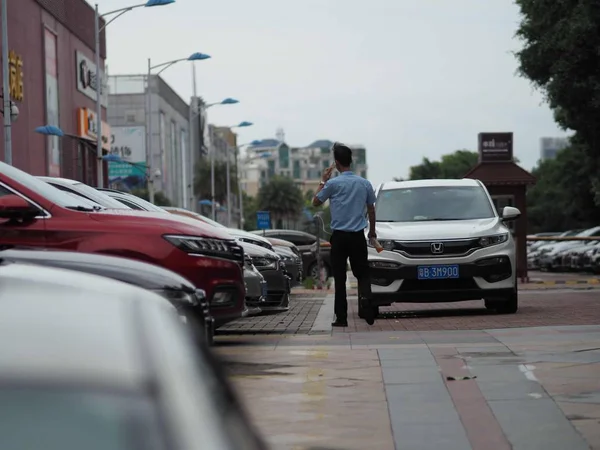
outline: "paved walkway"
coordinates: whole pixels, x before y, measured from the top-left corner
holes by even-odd
[[[255,421],[275,449],[299,449],[322,446],[351,450],[429,450],[434,449],[455,450],[571,450],[600,449],[600,326],[573,326],[461,331],[410,331],[337,333],[332,335],[311,335],[232,336],[223,338],[217,350],[225,359]]]

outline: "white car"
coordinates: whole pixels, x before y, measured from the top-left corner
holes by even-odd
[[[484,299],[486,307],[499,313],[512,314],[518,310],[518,298],[516,274],[516,245],[511,233],[505,222],[517,219],[521,212],[513,207],[505,207],[500,218],[485,186],[479,180],[465,179],[438,179],[382,183],[376,190],[376,230],[379,241],[385,250],[378,253],[374,247],[369,247],[369,259],[373,307],[387,306],[394,302],[426,303],[451,302]]]

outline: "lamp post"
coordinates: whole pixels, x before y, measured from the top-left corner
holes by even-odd
[[[227,226],[229,227],[231,223],[231,210],[230,206],[231,200],[230,167],[230,157],[229,152],[227,152],[226,159],[226,185],[227,189],[226,193],[227,197]],[[212,210],[213,216],[213,220],[215,220],[215,210],[214,197],[215,193],[214,178],[214,155],[211,161],[211,194],[213,203]],[[251,122],[244,121],[236,125],[229,127],[230,129],[250,127],[254,124]]]
[[[196,100],[197,96],[196,87],[196,81],[195,66],[193,66],[192,76],[193,80],[193,101],[190,106],[189,111],[189,118],[190,130],[189,134],[190,138],[189,140],[190,144],[189,144],[191,155],[194,155],[195,148],[194,131],[192,128],[192,123],[194,120],[202,111],[214,106],[221,105],[230,105],[239,103],[239,100],[229,97],[224,99],[219,102],[210,103],[201,107],[196,107]],[[186,155],[182,155],[183,192],[184,204],[185,209],[187,206],[187,200],[186,191],[187,185],[186,162]],[[214,174],[214,166],[212,158],[211,161],[211,174]],[[193,165],[194,158],[192,158],[192,179],[194,172],[194,163]]]
[[[124,14],[134,9],[145,7],[165,6],[174,3],[176,0],[148,0],[146,3],[138,4],[111,11],[100,15],[97,3],[95,6],[95,54],[96,76],[96,125],[97,143],[96,147],[97,151],[97,170],[98,186],[102,189],[104,180],[103,171],[103,165],[102,132],[102,123],[101,110],[102,90],[104,83],[100,68],[100,36],[102,31],[112,22]],[[100,20],[113,15],[115,16],[100,27]]]
[[[12,145],[11,122],[11,117],[12,105],[10,96],[9,79],[9,57],[8,34],[7,1],[9,0],[2,0],[1,10],[2,46],[2,60],[3,82],[3,105],[4,127],[4,156],[7,164],[12,165]]]
[[[148,179],[148,193],[150,202],[154,203],[154,183],[152,171],[153,164],[152,139],[152,108],[151,81],[152,71],[155,69],[161,69],[155,74],[158,75],[176,63],[184,61],[199,61],[212,58],[209,55],[197,52],[186,58],[182,58],[169,61],[155,65],[152,65],[150,57],[148,60],[146,87],[146,104],[147,108],[146,115],[146,158],[149,176]]]

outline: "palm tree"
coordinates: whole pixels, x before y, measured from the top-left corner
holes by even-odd
[[[211,166],[209,158],[202,158],[196,163],[194,178],[194,191],[196,196],[201,199],[211,199]],[[219,203],[227,203],[227,185],[226,181],[227,165],[225,161],[216,160],[214,164],[215,194],[215,201]],[[237,194],[238,190],[238,186],[237,177],[234,165],[230,165],[230,188],[232,194]]]
[[[278,228],[282,227],[283,219],[290,220],[296,219],[301,212],[304,205],[304,197],[300,189],[291,178],[285,177],[275,176],[259,190],[257,202],[260,209],[271,213],[272,223]]]

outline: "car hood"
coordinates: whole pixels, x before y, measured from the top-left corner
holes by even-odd
[[[232,236],[236,238],[245,238],[253,240],[262,242],[266,244],[271,245],[268,239],[267,239],[262,236],[257,235],[243,230],[230,228],[227,228],[226,231]]]
[[[237,243],[243,248],[245,253],[251,257],[263,257],[267,256],[276,259],[280,259],[279,255],[276,253],[263,247],[245,242],[241,241]]]
[[[171,271],[155,265],[126,258],[93,254],[39,249],[39,250],[18,249],[17,248],[0,251],[0,260],[7,261],[32,264],[78,271],[103,276],[151,290],[182,290],[189,293],[195,292],[194,285],[186,279]]]
[[[480,237],[498,233],[504,233],[509,230],[501,223],[500,218],[496,218],[453,221],[431,221],[409,222],[378,222],[376,228],[378,239],[387,239],[396,240],[400,239],[410,241],[456,239]]]
[[[185,235],[206,237],[218,239],[233,240],[233,237],[224,229],[217,228],[204,223],[198,220],[173,214],[166,214],[155,212],[121,209],[107,209],[93,213],[90,213],[90,217],[96,221],[118,223],[121,225],[128,224],[132,226],[137,226],[148,227],[148,220],[152,220],[152,224],[167,232]]]

